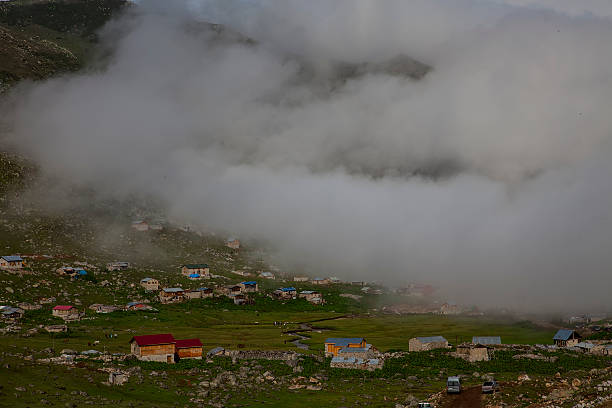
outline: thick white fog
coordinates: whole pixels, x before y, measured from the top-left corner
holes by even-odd
[[[486,306],[497,305],[531,310],[611,309],[612,219],[611,103],[612,99],[612,7],[603,1],[491,0],[334,0],[209,0],[184,3],[142,2],[101,32],[102,42],[113,51],[112,56],[83,72],[17,88],[4,102],[10,142],[39,162],[43,171],[71,183],[93,186],[103,194],[122,197],[133,192],[150,194],[165,201],[169,214],[192,223],[268,241],[288,265],[308,266],[312,274],[381,281],[394,286],[410,281],[433,283],[455,301]],[[366,67],[381,66],[399,56],[408,56],[432,68],[420,80]],[[361,75],[339,76],[336,67],[340,63],[367,64]],[[222,23],[227,28],[219,34],[204,22]]]

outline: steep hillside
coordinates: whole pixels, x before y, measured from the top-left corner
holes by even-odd
[[[83,66],[96,40],[95,31],[111,18],[113,14],[126,4],[125,0],[75,0],[57,1],[50,0],[46,1],[20,1],[0,2],[0,93],[23,79],[39,80],[63,72],[77,70]]]

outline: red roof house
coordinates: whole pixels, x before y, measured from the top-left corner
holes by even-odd
[[[196,338],[192,339],[176,340],[176,346],[178,357],[181,359],[189,358],[198,359],[202,359],[202,352],[203,346],[200,340]]]
[[[69,305],[56,305],[52,310],[52,315],[58,317],[65,319],[78,319],[79,315],[79,311],[76,307]]]
[[[157,345],[174,344],[176,341],[172,334],[157,334],[153,335],[134,336],[130,341],[130,343],[135,342],[139,346],[150,346]]]

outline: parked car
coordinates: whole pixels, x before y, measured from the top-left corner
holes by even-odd
[[[434,408],[434,407],[431,403],[427,402],[421,402],[418,404],[418,408]]]
[[[482,393],[493,393],[499,390],[499,384],[494,380],[490,380],[492,381],[487,381],[483,383],[482,388]]]
[[[457,376],[452,376],[447,378],[447,393],[460,393],[461,391],[461,382],[459,377]]]

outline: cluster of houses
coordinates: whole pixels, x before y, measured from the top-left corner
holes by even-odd
[[[134,336],[130,341],[132,355],[143,361],[154,361],[159,362],[174,363],[182,359],[201,359],[203,346],[200,340],[196,338],[180,340],[174,338],[172,334],[157,334],[151,335]]]
[[[332,358],[330,366],[337,368],[348,368],[369,370],[371,371],[377,369],[382,368],[384,362],[379,352],[363,338],[329,338],[325,340],[325,355]]]
[[[294,282],[309,282],[314,285],[326,285],[338,283],[341,283],[340,279],[336,277],[331,277],[323,278],[317,277],[312,279],[306,276],[297,276],[293,278]]]

